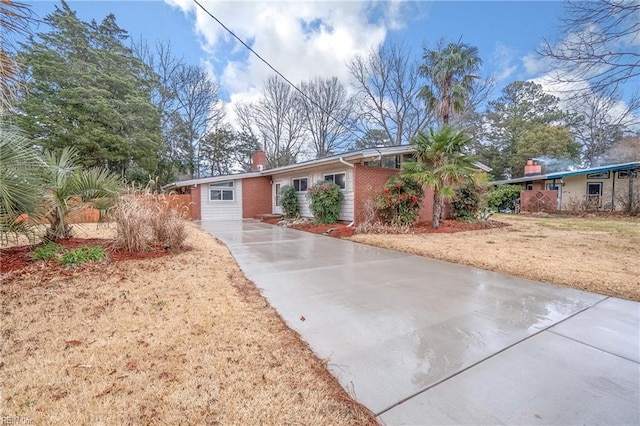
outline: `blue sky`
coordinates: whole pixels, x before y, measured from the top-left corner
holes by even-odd
[[[347,84],[349,78],[345,62],[355,54],[365,54],[380,44],[390,40],[401,41],[411,48],[416,60],[420,59],[423,46],[427,43],[432,47],[441,37],[450,42],[459,40],[477,46],[484,62],[482,75],[496,75],[500,82],[494,96],[499,96],[499,89],[514,80],[538,78],[544,73],[534,52],[544,37],[555,40],[558,34],[556,28],[564,8],[560,1],[436,1],[409,1],[367,2],[363,1],[281,2],[222,1],[202,0],[206,8],[244,39],[249,41],[258,52],[291,80],[297,83],[318,75],[325,77],[335,75]],[[114,13],[120,26],[134,39],[142,37],[151,43],[159,39],[170,39],[175,53],[191,62],[205,65],[219,82],[223,99],[232,103],[255,98],[270,70],[229,37],[217,23],[197,9],[192,0],[92,1],[68,1],[82,20],[102,20],[109,12]],[[53,11],[58,2],[39,0],[32,3],[34,12],[41,18]]]

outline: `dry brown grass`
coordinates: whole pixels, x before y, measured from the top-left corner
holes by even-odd
[[[370,413],[350,399],[324,365],[283,321],[240,271],[227,248],[191,224],[187,242],[193,250],[168,257],[87,267],[43,283],[37,266],[18,279],[5,279],[1,286],[2,343],[0,365],[0,411],[2,415],[31,419],[36,424],[288,424],[376,424]]]
[[[505,273],[513,275],[631,300],[640,301],[640,219],[600,218],[569,218],[557,217],[545,218],[498,215],[497,220],[508,223],[509,227],[451,234],[385,235],[356,235],[350,239],[354,241]]]

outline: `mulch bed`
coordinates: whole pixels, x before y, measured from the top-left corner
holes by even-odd
[[[165,256],[173,252],[160,246],[152,247],[149,251],[141,252],[129,252],[115,249],[113,239],[93,239],[71,238],[63,240],[56,241],[56,243],[70,250],[78,248],[82,246],[96,246],[103,247],[107,253],[108,261],[115,262],[127,260],[134,260],[154,258]],[[21,270],[35,264],[47,265],[47,269],[54,271],[67,268],[52,260],[44,261],[32,259],[33,251],[42,244],[35,245],[17,246],[0,249],[0,274],[5,274],[12,271]]]
[[[463,222],[455,220],[444,220],[440,222],[440,228],[433,229],[430,222],[421,222],[411,229],[411,234],[440,233],[451,233],[498,228],[509,226],[508,224],[491,220],[484,222]],[[333,224],[317,224],[313,223],[290,225],[290,228],[318,234],[323,234],[337,238],[347,238],[353,236],[356,232],[356,227],[348,227],[349,222],[340,222]],[[270,217],[266,218],[261,218],[262,221],[276,226],[282,219],[277,217],[275,218]]]
[[[412,233],[416,234],[431,233],[453,233],[469,231],[473,231],[505,227],[510,225],[505,223],[491,220],[484,222],[465,222],[454,220],[444,220],[440,222],[440,227],[436,229],[433,229],[430,222],[422,222],[412,229]]]

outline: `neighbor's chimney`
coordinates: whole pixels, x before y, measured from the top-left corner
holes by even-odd
[[[537,160],[529,159],[524,169],[524,177],[540,175],[542,174],[542,166]]]
[[[265,169],[266,169],[266,155],[264,151],[260,150],[254,152],[252,159],[252,166],[251,170],[254,171],[261,171]]]

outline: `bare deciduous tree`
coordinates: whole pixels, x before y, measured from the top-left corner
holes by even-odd
[[[573,132],[576,140],[582,144],[583,150],[583,159],[587,166],[595,166],[604,160],[603,156],[609,149],[622,139],[625,133],[630,131],[635,119],[633,112],[639,106],[637,100],[630,105],[622,102],[617,94],[617,89],[607,94],[603,93],[597,94],[591,91],[579,93],[571,99],[571,110],[576,112],[580,119],[573,127]]]
[[[344,148],[351,131],[349,127],[354,103],[347,94],[345,89],[336,77],[329,79],[322,79],[318,77],[300,85],[300,89],[307,97],[301,95],[299,99],[306,126],[311,140],[311,148],[316,158],[320,158],[334,153]]]
[[[627,136],[611,147],[605,154],[605,161],[608,163],[620,163],[640,161],[640,133],[633,136]]]
[[[600,0],[588,1],[568,0],[565,7],[566,15],[563,19],[561,28],[566,39],[556,45],[546,40],[538,53],[554,60],[557,72],[557,80],[564,82],[588,81],[593,90],[599,92],[606,88],[616,88],[620,85],[640,77],[640,54],[637,45],[640,34],[640,2],[636,0]]]
[[[152,101],[161,113],[161,124],[164,141],[164,145],[161,162],[161,172],[163,180],[172,179],[175,173],[183,173],[188,177],[199,177],[201,166],[200,144],[203,137],[209,132],[219,128],[224,118],[224,112],[218,97],[219,86],[202,67],[187,64],[183,58],[174,55],[169,41],[158,41],[152,49],[143,40],[133,45],[134,53],[151,69],[148,81],[153,82]]]
[[[188,138],[190,142],[187,148],[187,168],[192,177],[200,177],[200,141],[209,131],[219,126],[224,117],[224,111],[218,101],[218,86],[203,69],[197,66],[188,65],[181,68],[177,74],[177,78],[173,81],[172,89],[175,94],[180,113],[188,130]]]
[[[361,108],[358,112],[360,122],[364,128],[363,134],[372,129],[382,129],[388,136],[388,145],[397,145],[409,142],[421,129],[425,129],[433,118],[425,108],[424,101],[420,100],[417,95],[421,87],[419,80],[417,64],[411,61],[409,51],[400,45],[390,44],[373,51],[366,57],[358,55],[353,58],[348,65],[349,70],[354,80],[354,86],[358,92]]]
[[[269,167],[277,167],[295,163],[302,149],[303,138],[305,134],[304,122],[298,96],[288,84],[276,76],[271,76],[265,81],[261,99],[252,103],[240,103],[236,105],[235,110],[239,124],[243,132],[250,134],[262,142]]]

